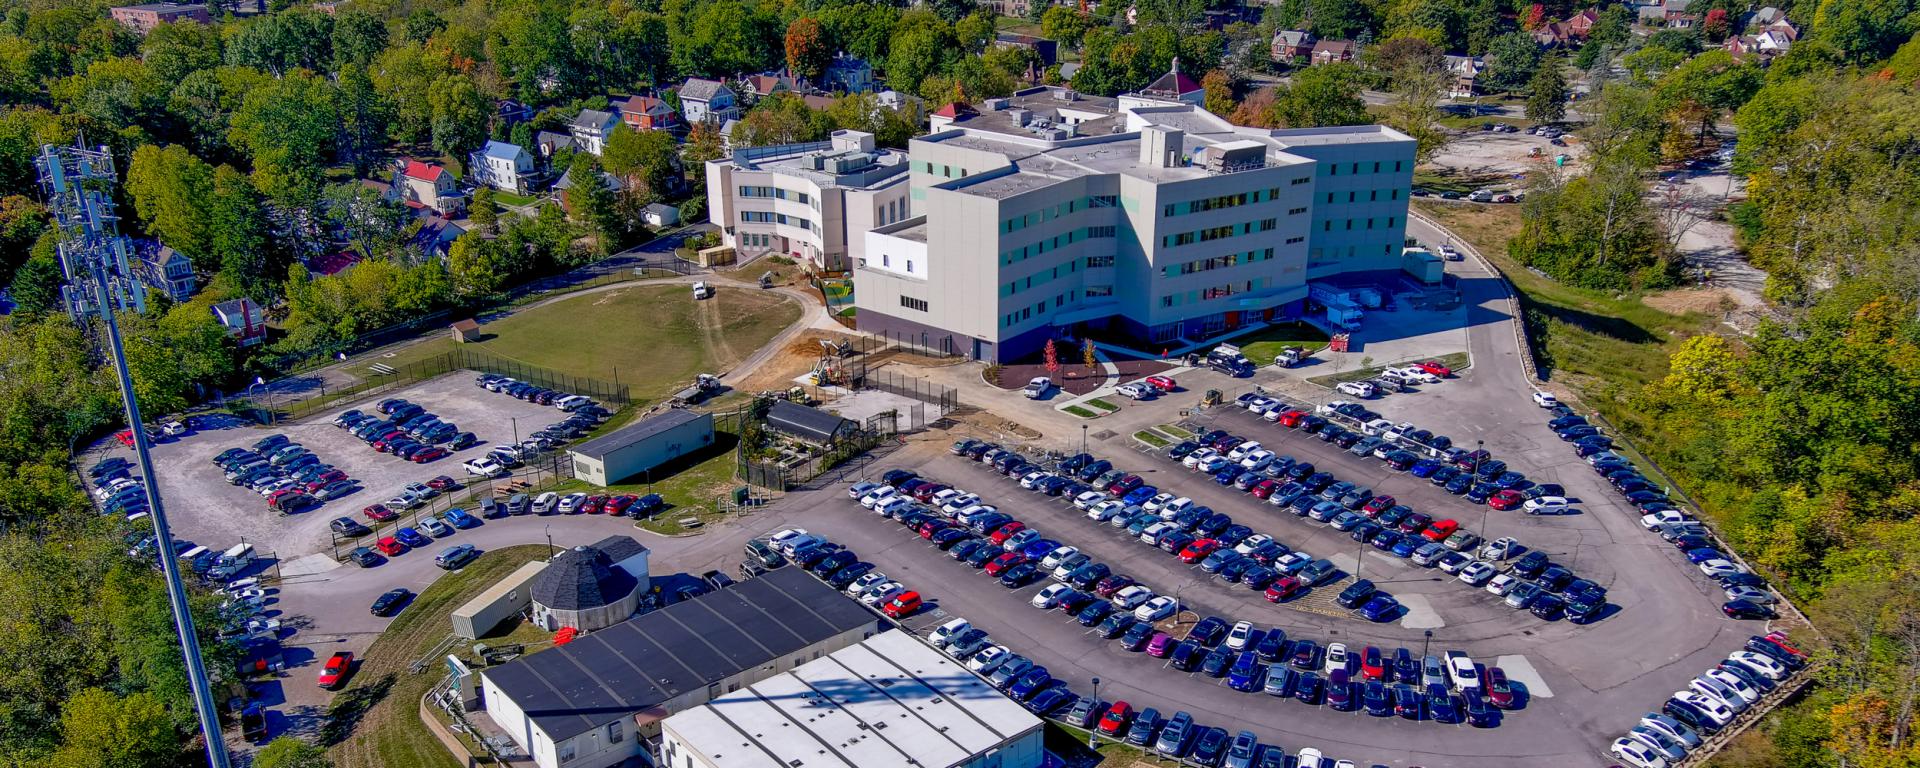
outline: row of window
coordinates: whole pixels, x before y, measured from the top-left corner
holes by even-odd
[[[1163,275],[1170,277],[1190,274],[1271,260],[1275,249],[1267,248],[1260,250],[1225,255],[1178,264],[1171,264],[1163,267]]]
[[[1236,283],[1228,283],[1211,287],[1160,296],[1160,307],[1170,308],[1182,305],[1228,297],[1236,294],[1256,291],[1268,287],[1271,283],[1271,278],[1258,278]]]
[[[1387,190],[1390,192],[1390,201],[1397,201],[1400,199],[1398,187]],[[1357,191],[1349,191],[1347,194],[1348,199],[1346,202],[1351,203],[1357,203]],[[1331,204],[1336,202],[1336,192],[1328,192],[1326,196],[1326,203]],[[1370,190],[1369,202],[1378,202],[1378,190]]]
[[[1002,286],[999,293],[1001,297],[1011,296],[1019,292],[1033,288],[1036,284],[1043,285],[1048,282],[1062,277],[1062,266],[1055,266],[1048,272],[1043,272],[1010,282]],[[1070,275],[1077,273],[1080,266],[1080,260],[1073,260],[1065,264],[1065,274]]]
[[[773,186],[744,186],[739,186],[739,195],[744,198],[767,198],[794,201],[803,204],[811,204],[812,200],[810,194],[785,189]]]
[[[940,176],[944,178],[964,178],[970,174],[967,169],[924,161],[910,161],[910,170]]]
[[[1034,305],[1003,315],[1002,327],[1009,327],[1029,319],[1036,315],[1044,315],[1048,307],[1048,301],[1043,299]],[[1053,295],[1051,303],[1054,308],[1059,308],[1077,300],[1080,295],[1079,291],[1071,290],[1065,293]],[[1111,295],[1111,288],[1107,287],[1107,295]],[[1086,295],[1094,295],[1090,290]]]
[[[882,253],[882,267],[891,268],[891,258],[889,254]],[[905,271],[911,275],[914,271],[913,261],[910,258],[905,260]]]
[[[903,295],[900,299],[901,306],[909,309],[913,309],[921,312],[925,312],[929,311],[929,303],[925,300],[908,297]]]
[[[1013,264],[1086,239],[1114,237],[1117,231],[1115,226],[1107,225],[1080,228],[1015,249],[1003,252],[1001,258],[1003,266]]]
[[[757,223],[772,223],[790,226],[809,231],[813,231],[813,225],[811,221],[804,218],[771,212],[747,211],[741,211],[742,222]]]
[[[1258,232],[1271,231],[1277,227],[1277,219],[1270,218],[1254,222],[1246,222],[1163,236],[1163,247],[1173,247],[1191,244],[1197,242],[1205,242]]]
[[[1019,217],[1003,220],[1000,229],[1001,234],[1009,233],[1050,220],[1075,213],[1082,210],[1099,207],[1111,208],[1117,205],[1117,196],[1109,195],[1096,195],[1067,201],[1054,206],[1029,213]]]
[[[1364,222],[1364,229],[1370,230],[1375,228],[1375,218],[1358,219],[1345,219],[1345,231],[1351,231],[1356,229],[1355,222],[1360,221]],[[1385,217],[1385,228],[1391,229],[1396,226],[1398,217]],[[1323,222],[1323,231],[1333,231],[1333,220],[1329,219]],[[1293,239],[1287,242],[1294,242]]]
[[[772,242],[772,236],[767,234],[741,233],[738,237],[743,247],[770,247]]]
[[[1350,163],[1350,174],[1360,174],[1368,164],[1360,162]],[[1335,176],[1339,174],[1341,163],[1328,163],[1323,166],[1329,170],[1327,175]],[[1383,161],[1375,161],[1370,164],[1372,173],[1380,173],[1387,170]],[[1403,161],[1393,161],[1390,172],[1402,172]]]
[[[1270,201],[1278,199],[1280,195],[1280,188],[1271,188],[1218,196],[1190,201],[1183,203],[1174,203],[1163,205],[1163,217],[1168,217],[1231,208],[1243,205]],[[1290,180],[1292,186],[1311,182],[1311,177],[1299,177]]]
[[[877,223],[883,226],[908,218],[909,208],[908,201],[904,198],[899,198],[882,204],[876,212]]]

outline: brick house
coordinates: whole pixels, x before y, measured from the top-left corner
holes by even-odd
[[[636,95],[617,103],[621,119],[629,128],[636,130],[656,130],[669,128],[678,124],[678,115],[673,108],[663,100],[657,97]]]
[[[1310,52],[1311,65],[1320,65],[1338,62],[1351,62],[1356,60],[1358,56],[1358,45],[1352,40],[1331,40],[1323,39],[1314,43]]]
[[[150,3],[138,5],[111,8],[111,16],[117,22],[141,35],[147,34],[160,24],[172,22],[187,22],[203,24],[211,24],[212,18],[204,5],[179,5],[167,3]]]
[[[389,197],[415,208],[426,208],[445,215],[458,215],[464,211],[465,199],[451,173],[437,164],[413,159],[401,160],[395,175],[395,181],[389,192]]]

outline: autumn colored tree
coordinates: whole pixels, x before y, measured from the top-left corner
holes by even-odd
[[[1049,339],[1044,348],[1045,369],[1051,374],[1057,374],[1060,369],[1060,365],[1055,340]]]
[[[1527,10],[1523,18],[1522,24],[1523,28],[1530,31],[1538,29],[1543,25],[1545,17],[1545,9],[1543,4],[1534,3]]]
[[[812,17],[803,16],[796,19],[789,25],[785,34],[784,43],[787,67],[793,75],[818,81],[833,56],[833,50],[827,39],[822,25]]]
[[[1715,8],[1708,11],[1702,22],[1701,29],[1702,33],[1708,40],[1717,42],[1725,39],[1730,32],[1731,26],[1727,11],[1722,8]]]
[[[1084,340],[1083,351],[1083,361],[1087,367],[1089,375],[1092,375],[1096,368],[1098,363],[1095,344],[1091,337]]]
[[[1216,69],[1205,74],[1202,80],[1202,86],[1204,90],[1204,107],[1213,114],[1225,117],[1231,114],[1239,104],[1234,98],[1231,80],[1224,70]]]

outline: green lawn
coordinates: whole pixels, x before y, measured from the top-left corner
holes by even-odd
[[[1119,406],[1101,398],[1097,398],[1086,401],[1086,405],[1108,412],[1114,412],[1120,410]]]
[[[1061,409],[1064,412],[1081,418],[1092,419],[1102,414],[1100,414],[1078,405],[1074,405]]]
[[[524,545],[490,551],[459,572],[444,575],[424,590],[398,616],[364,654],[346,689],[337,695],[318,737],[336,768],[460,768],[466,761],[457,759],[427,731],[418,714],[420,698],[446,673],[444,663],[432,663],[420,674],[412,674],[407,667],[451,633],[450,612],[525,563],[546,557],[546,545]],[[538,643],[546,634],[523,635],[514,642]],[[454,652],[466,657],[468,644],[455,644]],[[315,653],[324,657],[329,651],[315,648]]]
[[[535,198],[530,196],[525,196],[498,190],[494,190],[494,197],[496,202],[502,205],[520,206],[524,206],[534,202]]]
[[[559,372],[629,385],[635,402],[654,402],[691,383],[696,373],[720,373],[753,353],[801,316],[799,304],[776,293],[727,287],[719,287],[716,297],[695,303],[684,285],[640,285],[580,295],[522,311],[482,327],[483,340],[475,344],[479,350]],[[391,358],[369,359],[396,367],[444,353],[455,347],[451,339],[439,338],[406,347]]]
[[[1237,338],[1231,342],[1239,347],[1244,355],[1257,366],[1270,366],[1283,349],[1290,346],[1299,347],[1310,353],[1326,346],[1328,338],[1324,332],[1306,323],[1295,322],[1275,324],[1255,332]]]
[[[1170,444],[1170,441],[1156,432],[1149,430],[1142,430],[1134,433],[1133,438],[1156,448],[1164,447]]]

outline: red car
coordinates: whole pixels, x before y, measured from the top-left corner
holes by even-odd
[[[346,651],[341,651],[333,654],[326,662],[318,676],[317,683],[322,689],[335,690],[343,685],[351,669],[353,661],[353,653]]]
[[[931,520],[921,524],[917,529],[917,533],[922,539],[931,540],[934,534],[940,531],[954,526],[954,524],[945,520]]]
[[[1374,497],[1365,504],[1362,511],[1369,517],[1374,517],[1394,505],[1397,501],[1393,496],[1383,494]]]
[[[1280,425],[1290,429],[1298,428],[1304,418],[1308,415],[1305,411],[1297,410],[1290,410],[1282,413],[1277,420]]]
[[[1487,504],[1493,509],[1504,511],[1513,509],[1523,504],[1526,499],[1522,492],[1512,489],[1499,490],[1489,497]]]
[[[344,471],[338,470],[331,470],[322,474],[316,478],[316,482],[327,483],[348,479],[348,475]]]
[[[391,536],[380,538],[376,543],[376,547],[382,553],[390,557],[399,555],[408,551],[408,547]]]
[[[1160,375],[1148,376],[1144,381],[1147,385],[1165,392],[1170,392],[1177,389],[1177,382],[1171,377]]]
[[[427,485],[435,490],[444,491],[458,489],[462,487],[460,483],[449,476],[441,475],[426,481]]]
[[[1385,680],[1386,668],[1383,655],[1379,648],[1367,645],[1362,652],[1361,672],[1365,680]]]
[[[638,496],[627,494],[610,497],[600,509],[607,515],[621,515],[625,513],[626,509],[638,500]]]
[[[1196,563],[1204,559],[1220,548],[1220,542],[1211,538],[1196,540],[1189,544],[1179,553],[1178,557],[1182,562],[1190,564]]]
[[[116,433],[115,437],[122,445],[130,447],[134,446],[134,439],[130,429]]]
[[[1428,373],[1438,377],[1445,378],[1451,376],[1451,371],[1448,367],[1436,360],[1431,360],[1420,362],[1415,364],[1416,367]]]
[[[1116,737],[1126,731],[1134,715],[1130,705],[1124,701],[1117,701],[1112,706],[1100,719],[1097,727],[1101,733]]]
[[[1277,603],[1281,601],[1295,597],[1305,592],[1305,585],[1301,580],[1293,576],[1285,576],[1274,582],[1265,592],[1265,598],[1270,602]]]
[[[1791,644],[1786,631],[1774,630],[1759,638],[1795,656],[1802,658],[1808,658],[1808,653]]]
[[[430,447],[417,453],[412,457],[411,462],[422,464],[448,456],[448,452],[443,449],[436,446],[437,447]]]
[[[1515,704],[1515,697],[1510,683],[1500,667],[1489,667],[1487,673],[1487,681],[1488,701],[1495,707],[1501,709],[1509,709]]]
[[[1249,490],[1250,494],[1255,498],[1263,500],[1268,499],[1279,486],[1278,481],[1271,479],[1264,479],[1258,482]]]
[[[924,503],[929,502],[934,494],[948,489],[952,486],[938,483],[928,483],[915,489],[911,494],[916,500]]]
[[[363,509],[363,514],[368,518],[377,522],[389,521],[398,518],[397,513],[387,507],[383,504],[375,503]]]
[[[1026,562],[1027,558],[1023,554],[1016,552],[1002,553],[986,565],[984,570],[987,575],[997,577],[1003,572],[1018,564]]]
[[[1432,542],[1439,542],[1444,540],[1460,529],[1460,524],[1452,519],[1444,519],[1431,523],[1420,535]]]
[[[1019,532],[1026,529],[1025,524],[1019,521],[1012,521],[996,530],[989,538],[992,543],[996,545],[1004,545],[1007,539]]]
[[[899,619],[911,614],[922,606],[922,599],[918,591],[908,591],[896,596],[882,605],[882,612],[890,618]]]

